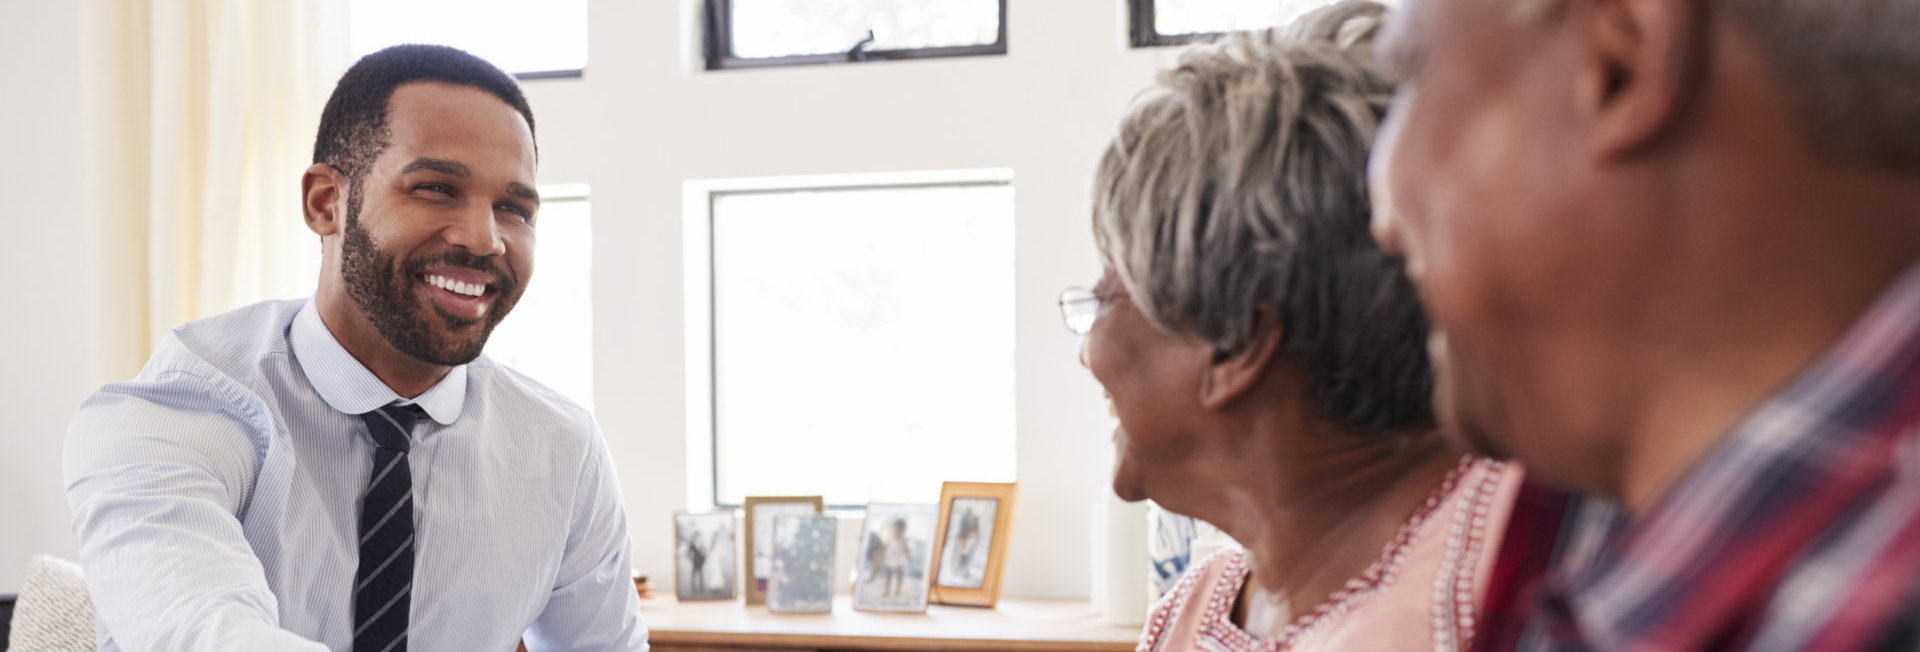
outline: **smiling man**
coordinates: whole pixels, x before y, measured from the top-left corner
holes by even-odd
[[[1624,531],[1598,533],[1545,582],[1525,630],[1488,636],[1527,649],[1666,650],[1910,650],[1920,646],[1920,139],[1920,5],[1912,0],[1408,0],[1385,51],[1404,82],[1373,162],[1381,191],[1374,230],[1385,246],[1403,251],[1430,313],[1441,419],[1477,449],[1519,458],[1538,476],[1618,501],[1633,515]]]
[[[302,180],[305,223],[321,237],[325,262],[314,299],[262,303],[178,327],[166,336],[138,378],[104,387],[83,404],[69,432],[64,475],[105,650],[511,650],[524,638],[533,650],[646,650],[647,642],[630,576],[629,541],[616,477],[593,417],[572,402],[480,354],[492,329],[506,317],[532,277],[538,203],[533,115],[514,80],[477,57],[443,46],[398,46],[367,56],[343,75],[322,116],[313,165]]]

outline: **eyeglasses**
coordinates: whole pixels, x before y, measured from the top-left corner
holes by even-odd
[[[1074,334],[1084,336],[1088,334],[1097,320],[1110,310],[1110,296],[1104,297],[1089,289],[1078,287],[1071,287],[1061,292],[1058,299],[1063,321],[1067,329]]]

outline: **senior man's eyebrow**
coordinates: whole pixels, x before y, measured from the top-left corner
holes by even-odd
[[[402,169],[401,174],[407,174],[418,171],[428,171],[440,173],[462,179],[468,179],[471,175],[469,168],[464,164],[453,160],[423,157],[413,160]]]

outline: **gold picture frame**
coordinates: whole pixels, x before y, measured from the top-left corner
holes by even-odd
[[[931,590],[931,600],[940,604],[993,607],[999,598],[1011,526],[1015,510],[1018,491],[1017,483],[945,482],[942,487],[938,534],[935,541],[934,574]]]
[[[788,505],[805,505],[811,510],[803,513],[819,514],[824,512],[823,496],[811,496],[748,496],[743,500],[744,520],[742,524],[745,544],[743,549],[744,569],[742,580],[746,604],[755,605],[765,604],[767,600],[767,588],[760,574],[765,570],[771,570],[772,537],[770,533],[774,515],[804,512]],[[762,560],[761,544],[766,545],[766,560]],[[771,505],[780,505],[779,509],[770,509]],[[768,534],[763,539],[759,534]]]

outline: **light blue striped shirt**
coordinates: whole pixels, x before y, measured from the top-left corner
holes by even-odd
[[[358,415],[390,403],[417,403],[429,418],[416,425],[411,446],[416,543],[409,646],[414,651],[512,650],[523,635],[532,650],[647,650],[631,576],[630,547],[617,479],[597,427],[588,412],[552,391],[482,356],[410,402],[402,399],[348,353],[327,330],[310,299],[262,303],[182,326],[169,333],[137,379],[105,386],[83,403],[67,435],[64,475],[104,650],[351,650],[360,499],[372,470],[373,445]]]

